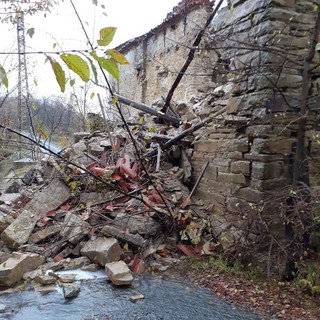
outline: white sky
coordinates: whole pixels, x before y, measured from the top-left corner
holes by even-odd
[[[99,29],[110,26],[117,27],[117,31],[114,39],[110,46],[114,47],[126,41],[145,33],[162,22],[166,16],[181,0],[98,0],[98,6],[93,5],[91,0],[73,0],[80,16],[84,23],[91,40],[96,41],[99,35]],[[69,0],[64,0],[61,4],[45,17],[43,13],[32,16],[25,16],[25,28],[26,32],[30,28],[35,28],[35,35],[31,38],[26,34],[26,51],[36,51],[75,50],[88,48],[84,34],[73,10]],[[36,96],[41,96],[60,95],[61,93],[52,70],[49,63],[44,64],[45,60],[44,55],[28,55],[28,62],[29,86],[31,93]],[[16,27],[9,23],[0,23],[0,31],[1,37],[0,48],[0,52],[17,52],[17,36]],[[0,54],[0,63],[9,74],[9,89],[12,89],[16,83],[16,72],[10,72],[17,64],[18,55],[12,55]],[[0,14],[2,11],[3,5],[0,0]],[[74,74],[74,78],[80,83],[80,79]]]
[[[92,40],[96,41],[101,28],[110,26],[117,27],[117,31],[110,47],[114,47],[128,40],[145,33],[162,22],[174,6],[178,4],[181,0],[98,0],[98,6],[93,5],[91,0],[74,0],[74,3],[79,13]],[[73,49],[75,50],[88,48],[83,32],[70,3],[69,0],[65,0],[51,13],[47,13],[45,18],[43,13],[32,16],[25,16],[25,28],[26,32],[30,28],[35,28],[35,35],[31,38],[26,34],[26,51],[52,51],[61,49],[66,50]],[[50,66],[48,63],[44,64],[46,58],[42,55],[32,55],[28,57],[28,73],[30,73],[29,83],[30,91],[36,95],[51,95],[60,94],[60,90]],[[16,31],[16,27],[9,23],[0,23],[0,31],[1,35],[0,52],[16,52],[17,48]],[[17,55],[10,55],[0,54],[0,63],[8,73],[16,65],[17,59]],[[12,89],[16,80],[9,73],[9,85]],[[101,8],[103,4],[105,8]]]

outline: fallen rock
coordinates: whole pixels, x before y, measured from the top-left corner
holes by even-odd
[[[115,262],[111,262],[106,264],[105,266],[105,270],[108,277],[113,284],[117,286],[129,286],[132,284],[133,280],[133,276],[129,268],[125,262],[121,261],[117,261]]]
[[[60,270],[64,268],[66,262],[64,261],[66,260],[60,260],[62,261],[54,262],[55,261],[45,263],[41,268],[42,268],[43,272],[54,271]]]
[[[9,287],[14,284],[20,281],[25,273],[37,269],[40,265],[44,263],[45,259],[44,257],[36,254],[30,253],[25,253],[15,252],[11,254],[8,260],[0,264],[0,287]]]
[[[100,266],[96,264],[92,263],[93,264],[86,265],[82,267],[81,266],[81,270],[91,272],[95,272],[99,270]]]
[[[130,297],[130,301],[135,302],[139,300],[141,300],[145,298],[144,295],[140,294],[136,294]]]
[[[42,285],[51,285],[56,283],[57,281],[58,280],[54,277],[49,275],[38,275],[35,279],[36,282]]]
[[[92,263],[88,257],[77,257],[79,258],[70,259],[66,259],[63,265],[64,265],[64,270],[73,270],[81,268],[90,264]]]
[[[5,244],[10,248],[16,248],[27,242],[35,226],[37,221],[37,217],[34,213],[27,210],[24,210],[6,229],[2,232],[1,237]]]
[[[158,233],[161,227],[159,223],[159,222],[154,219],[153,218],[140,215],[132,215],[123,213],[119,213],[113,223],[118,226],[122,228],[128,228],[129,232],[133,234],[137,233],[143,235],[154,235]]]
[[[70,196],[70,190],[59,178],[55,178],[44,188],[35,193],[32,199],[28,202],[24,208],[33,212],[40,217],[44,217],[47,212],[55,209],[68,200]]]
[[[67,240],[73,244],[77,244],[82,238],[90,232],[91,228],[90,224],[85,221],[84,222],[81,218],[74,214],[70,212],[68,212],[65,217],[63,226],[60,228],[62,229],[61,234],[62,238]]]
[[[61,224],[57,223],[50,226],[44,228],[32,234],[29,239],[29,242],[34,243],[38,243],[58,233],[61,229]]]
[[[0,211],[0,235],[14,220],[11,215]]]
[[[21,193],[2,193],[4,194],[0,195],[0,203],[3,203],[7,205],[13,205],[19,201],[23,196]]]
[[[38,276],[42,276],[43,274],[43,272],[40,268],[29,272],[24,273],[22,279],[27,281],[31,281],[36,279]]]
[[[59,281],[62,283],[73,283],[75,281],[76,275],[77,274],[63,274],[59,275]]]
[[[0,251],[0,264],[4,262],[10,257],[11,253],[3,252]]]
[[[45,257],[46,253],[46,249],[44,247],[36,245],[30,244],[26,243],[28,244],[26,244],[19,246],[19,251],[26,252],[37,253],[35,254],[44,255]]]
[[[102,266],[105,266],[105,264],[110,262],[117,261],[121,258],[122,250],[118,242],[115,238],[100,237],[96,239],[88,241],[81,250],[81,254],[89,258],[93,262]]]
[[[146,241],[143,237],[138,234],[131,234],[124,231],[117,227],[109,226],[111,225],[105,225],[101,231],[102,234],[108,236],[112,236],[130,243],[134,245],[142,247],[145,243]]]
[[[74,143],[76,143],[84,139],[85,138],[90,136],[92,134],[89,132],[75,132],[73,135],[74,139]]]
[[[74,283],[70,284],[63,284],[62,286],[63,294],[65,299],[69,299],[77,297],[80,292],[80,286],[78,284]]]
[[[52,292],[56,292],[57,288],[56,285],[45,285],[47,286],[37,285],[39,286],[34,286],[34,291],[38,292],[44,295],[45,295]]]
[[[5,193],[18,193],[21,187],[21,186],[18,181],[13,181],[7,188],[4,192]]]

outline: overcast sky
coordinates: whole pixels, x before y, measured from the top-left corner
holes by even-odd
[[[74,3],[80,16],[84,23],[91,40],[96,41],[99,34],[99,30],[104,27],[113,26],[117,28],[116,34],[114,39],[110,46],[114,47],[126,41],[145,33],[162,22],[166,16],[181,0],[98,0],[98,6],[92,5],[92,0],[74,0]],[[78,50],[88,48],[85,37],[71,5],[69,0],[64,0],[61,4],[44,17],[43,13],[32,16],[25,16],[25,30],[34,28],[35,32],[32,38],[26,35],[26,51]],[[40,96],[61,94],[50,66],[49,63],[44,64],[46,58],[42,55],[28,55],[29,88],[32,94]],[[0,52],[16,52],[17,48],[17,36],[16,27],[9,23],[0,23],[0,31],[1,35]],[[4,67],[7,72],[17,63],[17,55],[12,55],[0,54],[0,64]],[[13,87],[15,80],[9,78]],[[4,6],[0,4],[0,14]]]
[[[145,33],[162,22],[166,16],[180,0],[98,0],[98,6],[93,5],[91,0],[74,0],[74,3],[91,39],[96,40],[99,34],[99,30],[104,27],[112,26],[117,27],[116,34],[113,41],[110,46],[114,47],[128,40]],[[87,44],[82,30],[70,3],[69,0],[66,0],[45,17],[43,13],[32,16],[25,16],[25,29],[34,28],[35,32],[32,38],[26,35],[26,51],[49,51],[61,49],[66,50],[74,50],[87,48]],[[59,89],[49,65],[44,63],[45,59],[44,55],[32,55],[28,57],[28,71],[31,75],[29,82],[30,89],[34,95],[48,95],[59,94]],[[16,27],[9,23],[1,23],[0,28],[1,37],[0,48],[0,52],[15,52],[17,47],[16,32]],[[4,67],[7,72],[16,64],[17,56],[0,54],[0,64]],[[48,87],[48,79],[54,80]],[[11,78],[11,86],[16,81]]]

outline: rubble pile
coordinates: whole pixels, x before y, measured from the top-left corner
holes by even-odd
[[[185,123],[182,128],[165,129],[165,124],[154,124],[145,127],[132,125],[131,129],[134,134],[135,144],[124,128],[118,127],[111,135],[105,132],[81,132],[74,135],[74,144],[55,155],[47,157],[37,164],[31,163],[22,167],[14,166],[2,181],[0,200],[0,287],[4,289],[19,284],[23,280],[30,282],[34,285],[51,285],[58,282],[64,289],[65,298],[75,297],[80,290],[75,284],[71,285],[72,279],[63,279],[55,271],[82,268],[89,270],[104,268],[109,280],[116,286],[126,286],[132,283],[134,273],[142,274],[148,268],[163,271],[182,254],[212,254],[212,235],[206,217],[210,214],[202,203],[192,204],[190,199],[195,189],[191,190],[192,169],[188,160],[190,136],[180,140],[180,146],[173,145],[169,154],[162,158],[157,146],[171,140],[170,133],[188,130]],[[143,155],[156,149],[157,156],[148,158]]]

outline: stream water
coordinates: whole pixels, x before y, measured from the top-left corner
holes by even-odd
[[[136,278],[132,286],[124,288],[114,287],[104,276],[81,282],[81,291],[78,297],[70,300],[64,299],[60,288],[46,294],[27,290],[20,292],[0,295],[0,303],[7,306],[5,312],[0,315],[0,319],[21,320],[70,320],[171,320],[204,320],[208,319],[217,320],[260,320],[258,316],[217,299],[205,289],[193,285],[183,280],[170,277],[162,277],[146,274]],[[143,294],[145,298],[136,302],[131,302],[130,297],[138,293]]]

